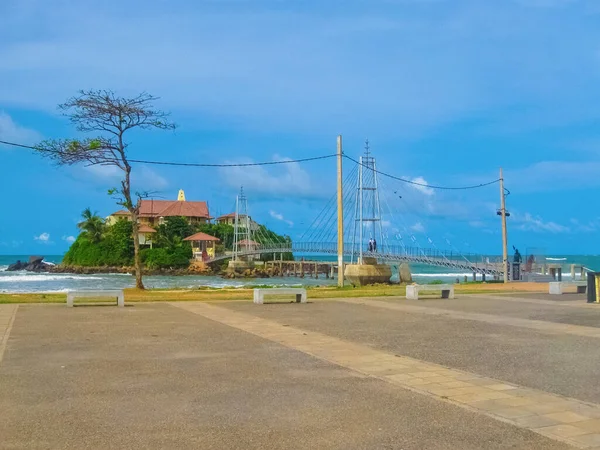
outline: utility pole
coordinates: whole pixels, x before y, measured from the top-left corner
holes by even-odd
[[[502,229],[503,251],[503,263],[504,283],[508,283],[508,247],[507,240],[506,203],[506,197],[504,187],[503,169],[500,167],[500,182],[501,204],[501,211],[500,209],[502,224]]]
[[[338,242],[337,246],[338,256],[338,287],[344,287],[344,235],[343,212],[343,188],[342,165],[342,157],[343,153],[342,148],[342,136],[338,134],[337,141],[337,196],[338,228]]]

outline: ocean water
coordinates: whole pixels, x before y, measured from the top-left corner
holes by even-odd
[[[5,293],[44,292],[65,292],[70,289],[94,289],[125,288],[134,286],[134,278],[127,274],[100,274],[86,275],[19,272],[6,272],[7,267],[18,260],[27,261],[30,256],[20,255],[0,255],[0,292]],[[226,279],[216,276],[148,276],[144,277],[145,285],[149,288],[192,288],[205,287],[220,288],[231,287],[236,288],[259,284],[281,286],[319,286],[336,284],[336,280],[326,280],[322,274],[319,279],[287,277],[276,277],[264,279]],[[430,282],[436,280],[447,282],[463,281],[466,275],[471,282],[472,273],[456,272],[450,271],[446,268],[417,264],[412,264],[411,268],[414,280],[418,282]],[[572,255],[564,256],[547,256],[552,259],[548,263],[559,263],[563,265],[563,276],[568,279],[570,272],[569,265],[573,263],[582,264],[590,269],[600,271],[600,255],[592,256]],[[49,255],[44,258],[46,262],[57,264],[62,260],[62,255]],[[314,257],[306,255],[307,260],[332,261],[332,256]],[[391,281],[397,281],[397,266],[392,266],[394,275]]]

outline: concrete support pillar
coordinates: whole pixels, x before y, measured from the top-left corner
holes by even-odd
[[[318,279],[318,263],[315,263],[314,267],[314,271],[315,279]]]
[[[304,273],[304,263],[302,262],[300,262],[300,277],[303,278],[304,278],[305,274]]]
[[[477,276],[476,278],[477,273],[475,272],[473,272],[473,281],[477,281]]]
[[[482,281],[485,282],[486,280],[486,274],[484,273],[482,273]]]
[[[560,268],[557,268],[557,279],[558,281],[562,281],[562,268],[558,267]]]
[[[574,281],[576,276],[576,269],[575,264],[571,264],[571,281]]]

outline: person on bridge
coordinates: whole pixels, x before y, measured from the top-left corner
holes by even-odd
[[[369,252],[373,252],[374,245],[374,241],[372,237],[369,241],[368,250]]]
[[[376,239],[373,239],[373,251],[376,252],[377,250],[377,243]]]

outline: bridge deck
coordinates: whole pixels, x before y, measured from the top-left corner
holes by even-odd
[[[429,249],[410,247],[390,247],[377,252],[364,252],[363,255],[367,257],[373,257],[385,263],[417,263],[441,267],[445,267],[475,273],[493,275],[503,275],[502,263],[497,261],[486,262],[490,259],[479,255],[441,251],[437,249]],[[268,246],[238,252],[238,256],[242,257],[251,255],[279,253],[292,253],[332,255],[337,255],[337,246],[333,244],[303,243],[296,243],[292,245]],[[344,249],[344,256],[349,257],[358,253],[355,246],[347,245]],[[222,254],[208,260],[209,263],[231,258],[232,254]]]

